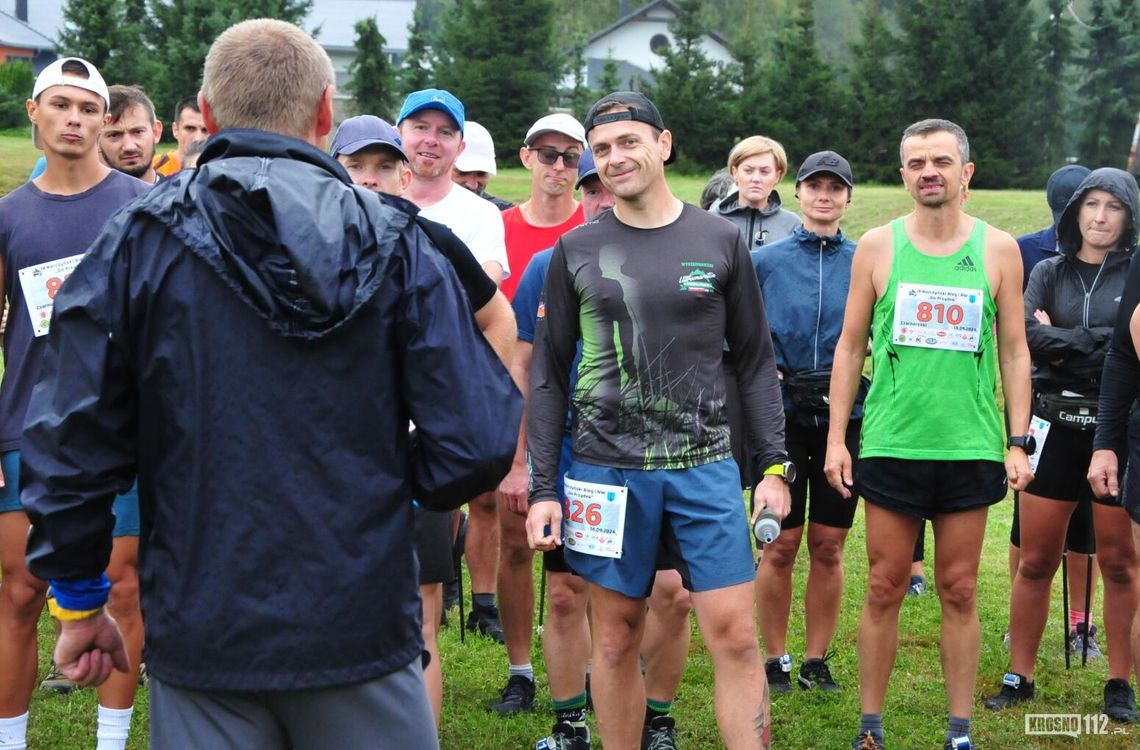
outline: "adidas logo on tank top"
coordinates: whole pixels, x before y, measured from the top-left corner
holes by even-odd
[[[976,272],[977,268],[971,257],[967,255],[958,262],[954,267],[954,271],[959,271]]]

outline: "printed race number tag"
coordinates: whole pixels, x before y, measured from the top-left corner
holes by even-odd
[[[68,277],[83,258],[83,254],[71,256],[20,269],[18,273],[20,283],[31,320],[33,332],[36,337],[46,335],[49,330],[55,295]]]
[[[580,553],[613,558],[621,558],[627,497],[627,487],[584,482],[565,476],[564,481],[565,496],[563,500],[564,528],[563,537],[564,543],[568,548]]]
[[[1031,418],[1027,434],[1035,439],[1035,452],[1028,457],[1030,469],[1035,475],[1043,452],[1045,443],[1051,427],[1051,422],[1033,414]]]
[[[900,283],[897,289],[892,330],[892,340],[895,344],[927,348],[975,352],[979,346],[984,294],[979,289]]]

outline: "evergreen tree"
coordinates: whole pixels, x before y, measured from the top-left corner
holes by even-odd
[[[357,112],[375,115],[387,120],[392,120],[395,95],[391,66],[385,49],[386,41],[379,30],[374,17],[369,17],[359,21],[354,25],[356,54],[348,70],[351,80],[347,89],[354,95]]]
[[[838,85],[837,73],[821,56],[816,43],[813,0],[798,0],[791,20],[777,37],[773,59],[763,69],[763,95],[753,110],[743,113],[743,124],[749,133],[762,133],[781,142],[788,154],[790,172],[806,156],[816,151],[827,149],[845,152],[849,130],[835,127],[836,122],[842,122],[847,108],[844,101],[845,93]]]
[[[1069,0],[1048,0],[1048,18],[1037,27],[1037,63],[1034,83],[1036,91],[1034,113],[1034,130],[1041,143],[1039,173],[1039,181],[1043,182],[1046,175],[1063,164],[1068,151],[1066,147],[1070,99],[1068,87],[1068,69],[1075,52],[1075,41],[1070,18],[1065,12]]]
[[[69,0],[64,9],[64,26],[60,33],[59,46],[61,54],[81,57],[93,63],[108,83],[137,84],[149,89],[153,79],[154,68],[151,55],[143,39],[146,20],[145,0]]]
[[[569,61],[569,73],[573,82],[567,96],[568,104],[574,116],[580,120],[584,117],[588,109],[597,98],[587,84],[588,67],[584,54],[585,42],[580,39],[572,46]]]
[[[464,102],[467,118],[481,123],[492,133],[501,163],[514,163],[518,144],[534,121],[549,112],[563,66],[554,42],[554,5],[552,0],[456,0],[453,10],[444,20],[434,68],[436,85],[453,92]]]
[[[610,50],[603,62],[602,74],[599,80],[599,89],[596,93],[595,101],[605,95],[614,91],[621,90],[624,88],[620,79],[618,62],[613,56]]]
[[[297,24],[307,15],[312,5],[312,0],[150,0],[149,7],[152,22],[148,28],[149,44],[161,65],[156,68],[151,96],[160,112],[170,117],[177,101],[200,91],[203,64],[210,46],[220,33],[235,23],[252,18],[274,18]]]
[[[417,2],[413,14],[413,20],[409,27],[409,35],[407,41],[407,50],[398,74],[400,90],[403,95],[430,87],[433,79],[430,63],[429,42],[429,34],[425,19],[424,4]]]
[[[1110,166],[1125,168],[1137,111],[1140,106],[1140,9],[1133,0],[1121,0],[1113,4],[1108,0],[1094,0],[1091,7],[1091,16],[1084,56],[1080,63],[1086,73],[1080,89],[1084,102],[1081,112],[1084,127],[1078,145],[1081,162],[1093,167]]]
[[[887,18],[879,2],[872,0],[865,9],[860,21],[861,39],[853,45],[853,64],[850,72],[851,106],[847,121],[850,125],[850,151],[843,153],[851,163],[857,181],[896,184],[899,178],[898,140],[907,123],[901,112],[896,79],[896,53],[898,41],[890,29]]]
[[[715,169],[725,158],[732,145],[732,132],[724,126],[732,121],[734,93],[731,87],[730,75],[721,65],[710,61],[700,45],[709,28],[700,15],[701,0],[681,0],[677,16],[668,23],[672,38],[670,45],[659,52],[665,64],[656,74],[654,82],[646,87],[646,92],[658,107],[665,123],[673,134],[679,154],[678,169],[683,171]]]
[[[0,65],[0,128],[6,129],[29,126],[26,108],[26,101],[34,86],[35,75],[30,64],[23,61],[12,61]]]

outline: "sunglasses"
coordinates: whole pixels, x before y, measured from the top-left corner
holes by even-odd
[[[549,166],[554,166],[559,158],[561,157],[566,168],[573,169],[577,167],[581,154],[580,152],[570,151],[563,152],[548,146],[541,147],[527,147],[527,151],[536,152],[538,160],[543,164]]]

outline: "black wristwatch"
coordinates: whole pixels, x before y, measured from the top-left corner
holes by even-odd
[[[769,467],[763,472],[763,476],[778,476],[789,484],[794,483],[796,478],[796,468],[794,463],[789,460],[778,463]]]
[[[1010,436],[1007,441],[1007,447],[1018,447],[1023,449],[1026,454],[1030,455],[1036,452],[1036,441],[1034,436],[1030,435],[1022,436]]]

